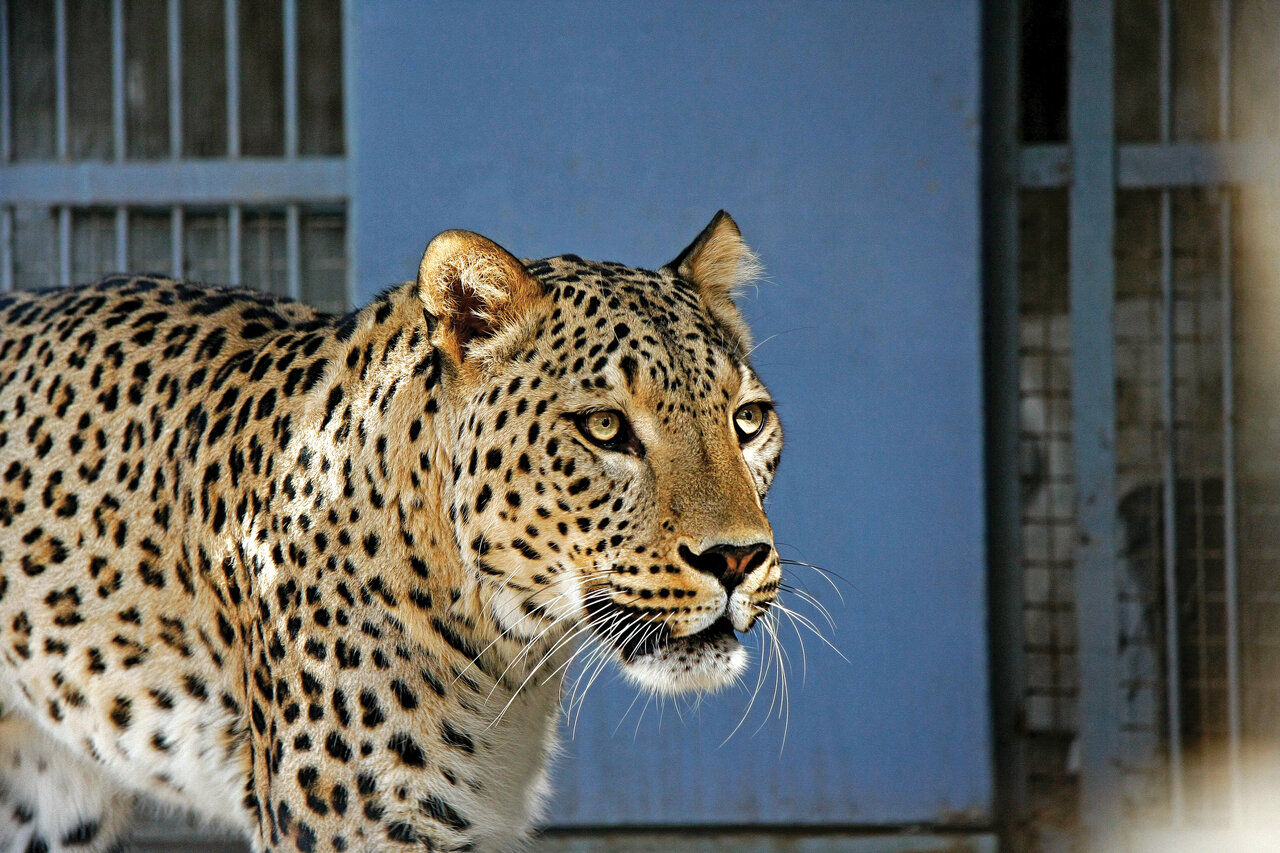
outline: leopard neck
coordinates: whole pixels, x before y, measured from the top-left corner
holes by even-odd
[[[360,541],[353,531],[346,546],[361,578],[360,593],[391,627],[424,649],[433,645],[428,638],[437,637],[458,654],[446,652],[440,663],[446,677],[472,679],[491,696],[509,695],[528,683],[534,666],[560,663],[567,651],[546,655],[565,629],[548,630],[534,649],[494,618],[493,585],[464,560],[449,511],[453,501],[453,467],[459,464],[454,446],[458,434],[443,355],[430,343],[432,318],[425,313],[413,284],[406,284],[388,291],[335,327],[334,359],[340,366],[312,415],[322,443],[333,448],[331,495],[339,518],[367,518]]]

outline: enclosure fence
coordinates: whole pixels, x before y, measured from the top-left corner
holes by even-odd
[[[988,34],[996,55],[988,63],[992,109],[989,362],[992,414],[993,655],[1002,805],[1016,847],[1154,850],[1170,838],[1199,839],[1206,849],[1227,849],[1253,826],[1276,823],[1280,745],[1280,475],[1277,469],[1277,292],[1276,170],[1280,154],[1280,4],[1256,0],[1010,0],[992,11]]]
[[[261,289],[304,300],[330,311],[344,310],[349,300],[347,229],[348,184],[344,114],[343,3],[339,0],[5,0],[0,3],[0,290],[65,286],[119,271],[142,271]]]

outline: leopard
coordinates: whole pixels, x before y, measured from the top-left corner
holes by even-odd
[[[584,646],[603,654],[641,691],[670,695],[715,691],[739,681],[749,664],[745,633],[771,614],[783,571],[763,503],[780,458],[783,436],[773,399],[750,364],[751,334],[734,298],[759,269],[734,220],[722,210],[676,258],[656,271],[565,255],[525,261],[472,231],[445,231],[429,241],[416,276],[342,316],[278,296],[155,276],[122,275],[66,289],[0,294],[0,841],[15,851],[120,850],[142,803],[186,812],[242,836],[255,851],[502,851],[525,846],[546,811],[567,672]]]

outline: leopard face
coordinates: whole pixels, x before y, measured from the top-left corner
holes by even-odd
[[[452,386],[452,500],[449,512],[464,559],[494,589],[489,613],[503,629],[531,638],[567,621],[607,646],[631,679],[663,694],[717,688],[731,681],[748,663],[739,638],[768,609],[779,587],[780,569],[763,503],[778,463],[783,435],[768,392],[745,360],[750,340],[728,293],[750,259],[729,217],[723,215],[674,263],[656,272],[564,256],[526,264],[538,286],[514,321],[484,341],[468,340],[469,352],[449,373]]]

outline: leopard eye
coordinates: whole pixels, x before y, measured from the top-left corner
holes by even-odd
[[[749,403],[739,408],[734,415],[734,425],[740,441],[744,443],[755,437],[763,428],[767,415],[767,408],[762,403]]]
[[[581,428],[588,438],[600,444],[608,444],[614,442],[622,431],[624,417],[621,413],[614,410],[590,412],[580,422]]]

